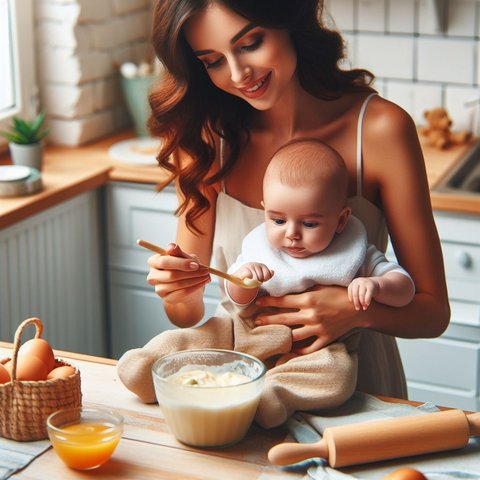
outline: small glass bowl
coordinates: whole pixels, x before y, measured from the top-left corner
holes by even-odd
[[[70,468],[81,470],[90,470],[100,466],[109,460],[117,446],[123,431],[123,417],[117,413],[106,409],[85,407],[81,406],[57,411],[51,414],[47,419],[47,429],[49,438],[55,451],[62,461]]]
[[[181,351],[168,355],[156,361],[152,368],[152,372],[157,399],[170,429],[176,438],[183,443],[198,447],[213,447],[228,446],[238,442],[245,436],[255,415],[263,385],[266,367],[259,359],[249,355],[229,350],[200,349],[196,350]],[[213,386],[173,383],[169,377],[178,373],[184,373],[199,370],[219,374],[230,372],[243,375],[248,378],[245,382],[232,385]]]

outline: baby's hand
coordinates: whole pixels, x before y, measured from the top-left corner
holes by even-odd
[[[353,303],[356,310],[366,310],[369,306],[372,300],[379,293],[380,289],[379,283],[375,279],[366,277],[360,277],[353,280],[348,287],[348,298]]]
[[[252,278],[257,280],[262,283],[267,281],[271,279],[275,273],[271,270],[265,265],[261,263],[254,262],[250,262],[243,265],[234,275],[242,279],[247,278]]]

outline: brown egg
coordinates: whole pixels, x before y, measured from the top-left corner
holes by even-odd
[[[53,351],[49,344],[44,340],[40,338],[34,338],[24,343],[19,349],[18,353],[19,357],[22,356],[34,356],[40,359],[45,365],[48,373],[54,368],[55,364],[55,359]]]
[[[65,365],[55,368],[49,372],[47,376],[47,380],[49,380],[57,378],[66,378],[74,374],[75,372],[75,368],[71,366]]]
[[[32,355],[23,355],[17,357],[16,379],[24,381],[35,381],[46,380],[48,372],[44,362],[37,357]]]
[[[428,480],[420,471],[410,468],[401,468],[392,472],[383,478],[383,480]]]
[[[11,379],[10,375],[8,371],[3,364],[0,364],[0,384],[8,383]]]
[[[10,376],[11,378],[12,370],[12,360],[9,360],[3,364],[4,368],[6,369]]]

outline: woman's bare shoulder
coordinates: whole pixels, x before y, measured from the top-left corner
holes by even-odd
[[[406,135],[416,134],[416,128],[413,120],[407,111],[398,105],[380,96],[375,96],[370,101],[365,114],[364,131],[367,136],[385,136],[393,138]]]
[[[394,103],[378,96],[372,99],[366,111],[362,136],[363,140],[363,159],[366,174],[371,180],[375,179],[384,185],[391,183],[393,171],[400,178],[423,177],[424,161],[416,126],[410,115],[402,108]]]

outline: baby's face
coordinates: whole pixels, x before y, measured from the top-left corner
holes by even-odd
[[[299,187],[288,186],[272,179],[264,188],[264,198],[263,203],[265,211],[266,231],[268,240],[273,247],[281,250],[293,257],[304,258],[323,251],[330,243],[339,228],[339,222],[342,209],[338,207],[338,202],[332,196],[332,192],[328,192],[318,186],[306,185]]]

